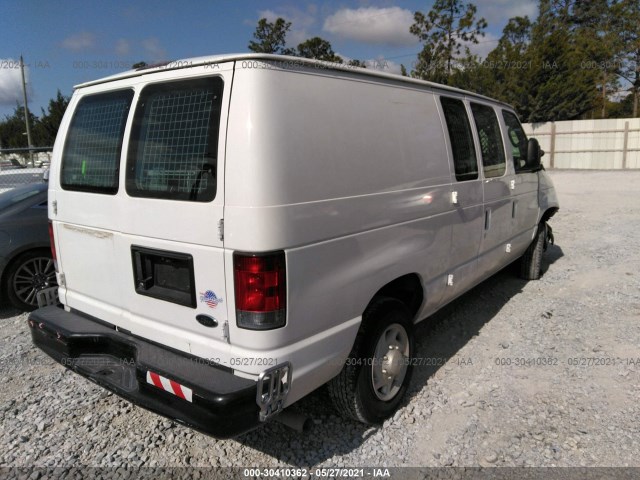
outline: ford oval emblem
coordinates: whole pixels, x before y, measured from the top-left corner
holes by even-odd
[[[196,320],[202,325],[206,327],[211,327],[209,328],[215,327],[218,325],[218,321],[214,318],[207,315],[201,314],[200,314],[196,316]]]

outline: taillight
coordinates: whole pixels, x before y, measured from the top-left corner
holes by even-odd
[[[266,254],[256,254],[234,253],[234,276],[236,315],[238,327],[255,330],[266,330],[278,328],[284,326],[286,322],[286,268],[284,251]]]
[[[50,243],[51,252],[52,256],[55,266],[56,272],[57,270],[57,255],[55,245],[53,226],[51,221],[48,222],[48,227]]]

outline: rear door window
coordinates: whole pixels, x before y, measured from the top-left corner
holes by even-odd
[[[216,194],[217,150],[223,82],[219,77],[209,78],[150,85],[142,90],[136,109],[128,154],[126,189],[130,196],[176,200],[207,202],[214,199]]]
[[[475,103],[471,103],[471,108],[475,121],[482,158],[484,177],[486,178],[499,177],[504,175],[506,170],[506,165],[504,148],[500,128],[497,117],[493,108],[489,106]]]
[[[118,179],[121,151],[125,126],[133,95],[133,90],[123,90],[83,97],[79,102],[74,113],[68,132],[62,157],[61,178],[62,189],[108,194],[115,194],[118,190]]]
[[[472,133],[466,110],[462,100],[445,97],[441,97],[440,101],[443,109],[450,140],[454,164],[456,180],[461,181],[472,180],[478,178],[478,169],[476,156]]]

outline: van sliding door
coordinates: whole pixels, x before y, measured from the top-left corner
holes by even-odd
[[[512,208],[512,186],[513,174],[507,167],[505,151],[499,121],[493,106],[474,102],[470,104],[476,129],[476,139],[479,153],[482,161],[484,208],[484,225],[482,230],[483,234],[478,263],[480,276],[485,277],[499,270],[515,258],[510,252],[513,227]]]

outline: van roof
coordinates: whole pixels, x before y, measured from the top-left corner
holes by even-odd
[[[299,57],[281,55],[254,53],[241,53],[239,54],[226,54],[189,58],[171,61],[127,71],[99,79],[75,85],[75,89],[143,75],[160,71],[175,70],[189,68],[195,66],[216,64],[240,60],[264,60],[284,62],[293,62],[297,65],[306,65],[324,69],[353,72],[371,77],[389,79],[401,82],[426,86],[442,90],[450,91],[486,100],[512,108],[511,106],[501,101],[465,90],[428,81],[382,72],[378,70],[361,68],[343,64]]]

